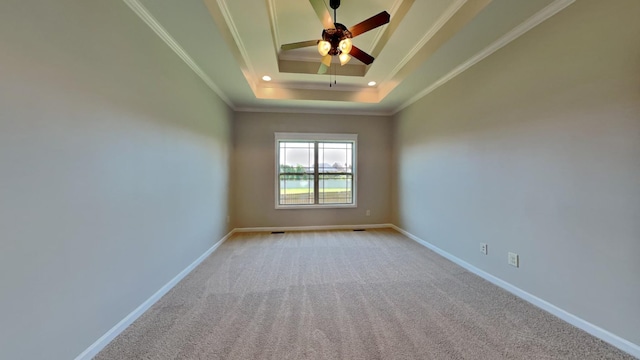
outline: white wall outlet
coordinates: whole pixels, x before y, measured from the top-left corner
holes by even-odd
[[[515,267],[519,267],[519,258],[518,254],[509,252],[508,255],[508,264],[513,266]]]
[[[370,210],[367,209],[366,212],[366,216],[370,216]]]
[[[485,243],[480,243],[481,251],[483,254],[487,255],[488,253],[488,245]]]

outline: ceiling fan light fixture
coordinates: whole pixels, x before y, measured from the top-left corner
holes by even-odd
[[[329,52],[331,49],[331,43],[327,41],[323,40],[322,40],[318,42],[318,52],[319,52],[321,56],[326,56]]]
[[[339,58],[341,66],[342,66],[346,64],[350,61],[351,57],[348,53],[344,52],[339,55]]]
[[[342,66],[350,61],[351,57],[354,57],[365,65],[369,65],[374,62],[374,57],[368,54],[352,44],[352,38],[377,28],[390,22],[390,15],[387,11],[383,11],[349,28],[342,24],[337,22],[336,10],[340,7],[340,0],[330,0],[330,6],[334,13],[332,18],[327,7],[326,0],[308,0],[316,13],[324,28],[322,31],[321,40],[311,40],[281,45],[281,50],[291,50],[316,45],[319,53],[322,57],[321,67],[317,73],[324,74],[331,64],[331,58],[337,55]]]
[[[346,38],[342,40],[341,40],[339,44],[339,48],[343,54],[344,53],[349,54],[352,49],[352,41],[350,38]]]

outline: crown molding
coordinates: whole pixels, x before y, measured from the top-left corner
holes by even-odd
[[[376,47],[379,41],[382,39],[384,32],[382,28],[378,28],[378,30],[375,35],[368,50],[369,53],[373,52],[373,51]],[[392,19],[396,15],[401,6],[405,0],[396,0],[393,4],[389,10]]]
[[[405,56],[387,76],[383,82],[386,82],[392,79],[420,50],[428,42],[460,9],[468,0],[457,0],[453,2],[437,20],[434,24],[425,34],[418,43],[413,46]]]
[[[216,0],[217,4],[230,32],[231,36],[232,36],[244,63],[250,75],[251,79],[247,78],[248,81],[251,85],[255,76],[255,72],[247,51],[241,38],[236,25],[229,11],[227,4],[225,0]]]
[[[388,111],[365,111],[342,109],[330,109],[308,108],[297,108],[275,107],[240,107],[234,110],[237,112],[254,113],[281,113],[310,114],[336,115],[357,116],[379,116],[386,117],[391,116],[395,113]]]
[[[162,40],[205,82],[208,87],[218,95],[230,108],[235,109],[234,105],[228,97],[224,93],[206,74],[168,32],[159,23],[150,13],[146,7],[137,0],[123,0],[125,4],[129,6]]]
[[[366,86],[364,87],[360,85],[339,83],[331,87],[329,87],[327,82],[321,83],[295,82],[289,82],[285,81],[281,82],[271,81],[273,82],[264,83],[260,88],[283,89],[293,90],[297,89],[306,90],[310,90],[327,91],[328,88],[331,91],[353,92],[378,94],[377,88]]]
[[[269,18],[272,37],[274,47],[276,54],[277,58],[280,51],[280,41],[278,28],[277,23],[278,25],[277,11],[276,6],[274,0],[267,0],[267,9],[269,14]]]
[[[575,0],[556,0],[517,26],[494,42],[460,65],[402,104],[394,111],[394,115],[409,106],[438,88],[479,62],[492,54],[551,17],[575,2]]]

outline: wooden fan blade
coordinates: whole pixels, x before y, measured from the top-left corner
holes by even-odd
[[[325,74],[328,70],[330,68],[323,64],[320,64],[320,66],[318,70],[317,74],[322,75],[320,74]]]
[[[355,58],[367,65],[369,65],[374,61],[374,57],[356,47],[357,46],[352,46],[352,50],[348,54]]]
[[[330,55],[326,55],[322,57],[321,63],[328,67],[330,67],[332,59],[332,56]]]
[[[331,55],[326,55],[322,58],[321,63],[321,64],[318,71],[318,74],[325,74],[331,65],[332,57]]]
[[[307,41],[300,42],[285,44],[281,45],[281,50],[285,51],[287,50],[291,50],[299,48],[312,46],[316,46],[319,41],[320,40],[311,40]]]
[[[330,29],[335,28],[334,22],[327,7],[326,6],[324,0],[308,0],[312,6],[318,17],[322,23],[324,29]]]
[[[353,26],[349,30],[354,38],[355,37],[363,33],[383,25],[389,23],[390,19],[390,14],[385,11],[382,12],[367,19]]]

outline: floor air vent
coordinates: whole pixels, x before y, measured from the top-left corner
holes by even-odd
[[[355,229],[352,231],[367,231],[364,229]]]
[[[271,232],[271,234],[283,234],[286,232],[282,231],[275,231]]]

